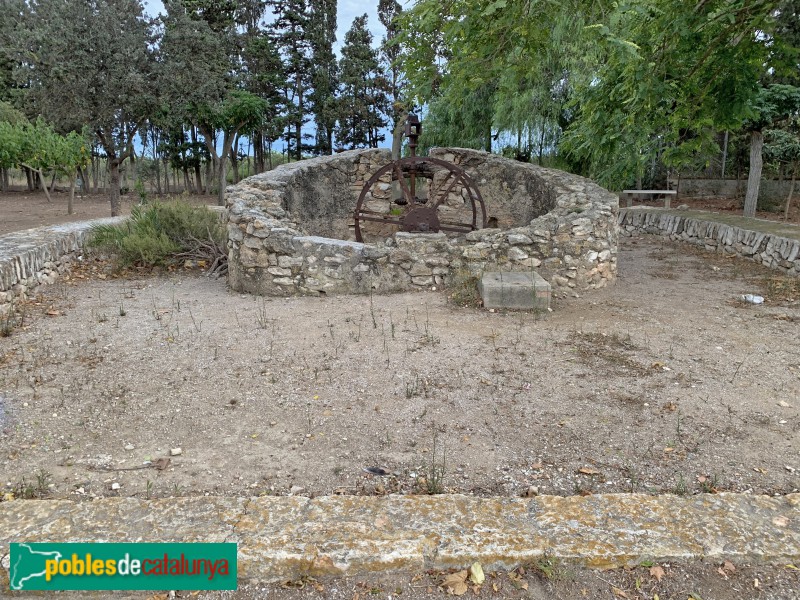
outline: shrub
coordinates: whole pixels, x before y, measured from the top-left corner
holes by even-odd
[[[120,225],[97,225],[92,229],[90,245],[113,254],[119,268],[135,266],[149,267],[173,265],[185,260],[206,261],[210,271],[221,275],[226,269],[225,232],[217,214],[204,207],[194,207],[180,200],[132,207],[130,218]]]

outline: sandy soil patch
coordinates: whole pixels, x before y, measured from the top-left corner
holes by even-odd
[[[356,297],[266,299],[229,292],[224,283],[188,273],[133,279],[73,280],[50,287],[39,303],[28,307],[25,326],[0,339],[0,471],[6,491],[71,498],[111,495],[147,497],[192,494],[361,494],[449,492],[480,494],[577,494],[643,491],[684,494],[720,490],[786,493],[800,489],[800,298],[768,296],[766,304],[752,307],[737,300],[740,294],[762,291],[767,272],[741,260],[724,259],[653,239],[636,238],[622,242],[619,282],[611,289],[555,304],[552,314],[503,313],[451,306],[443,292]],[[367,474],[369,468],[382,469],[387,475]]]

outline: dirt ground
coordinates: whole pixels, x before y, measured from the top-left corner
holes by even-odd
[[[800,596],[800,575],[794,565],[756,565],[745,563],[678,562],[654,564],[646,563],[635,568],[606,571],[589,570],[547,559],[509,572],[487,573],[484,585],[470,588],[462,597],[498,600],[655,600],[797,600]],[[441,585],[447,573],[428,572],[420,573],[370,575],[361,577],[306,579],[266,585],[246,584],[233,592],[91,593],[59,593],[57,597],[67,600],[76,600],[113,597],[119,600],[168,600],[175,598],[206,600],[323,600],[441,600],[454,597]],[[42,597],[16,592],[13,597],[20,599]]]
[[[611,289],[555,303],[549,315],[495,312],[452,306],[443,292],[366,297],[263,299],[231,293],[224,284],[191,271],[117,277],[93,261],[25,307],[24,320],[0,339],[0,495],[81,499],[115,495],[153,497],[194,494],[375,494],[450,491],[481,495],[572,494],[642,491],[683,495],[724,490],[779,494],[800,490],[800,285],[751,264],[646,237],[621,240],[619,281]],[[799,565],[666,563],[602,572],[543,561],[512,573],[497,573],[464,597],[555,599],[795,599],[800,598]],[[118,598],[312,599],[443,598],[442,573],[410,573],[242,586],[236,593],[114,594]],[[54,217],[22,215],[13,227],[4,219],[15,208],[0,196],[0,231],[53,223]],[[752,292],[766,296],[763,306],[745,305],[737,297]],[[108,214],[103,201],[76,219]],[[369,467],[383,468],[385,477],[364,472]],[[650,569],[664,569],[660,582]]]
[[[721,490],[776,494],[800,490],[800,289],[750,264],[642,238],[622,241],[619,282],[611,289],[556,303],[549,316],[453,307],[442,292],[353,297],[265,299],[229,292],[224,283],[189,272],[134,278],[82,275],[50,287],[40,301],[27,307],[23,325],[0,340],[0,467],[6,492],[73,498],[114,495],[146,497],[188,494],[374,494],[452,491],[479,495],[570,494],[643,491],[682,494]],[[768,300],[758,307],[742,303],[740,294],[762,292]],[[366,473],[372,466],[387,471],[385,477]]]
[[[0,194],[0,235],[16,231],[43,226],[111,216],[109,198],[105,194],[80,196],[76,194],[74,201],[74,215],[67,215],[68,193],[59,191],[51,194],[52,202],[48,203],[44,192],[11,191]],[[131,193],[122,196],[122,214],[129,214],[131,204],[139,201],[138,195]],[[207,196],[187,196],[187,200],[194,204],[216,204],[216,198]]]

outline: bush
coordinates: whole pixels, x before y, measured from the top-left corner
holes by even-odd
[[[226,269],[225,232],[218,215],[205,207],[194,207],[182,200],[132,207],[130,218],[120,225],[98,225],[93,228],[89,244],[114,255],[118,267],[123,268],[134,266],[151,267],[172,265],[188,259],[208,262],[210,272],[222,274]]]

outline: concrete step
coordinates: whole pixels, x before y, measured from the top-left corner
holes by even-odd
[[[545,311],[550,307],[551,291],[551,285],[536,272],[484,272],[479,283],[479,291],[485,308],[533,310]]]
[[[79,541],[150,542],[238,542],[238,573],[241,581],[279,581],[309,575],[352,575],[393,571],[419,572],[430,569],[464,568],[478,560],[486,570],[511,568],[546,555],[590,567],[607,568],[636,564],[643,560],[712,559],[791,562],[800,559],[800,494],[775,497],[722,493],[687,497],[620,494],[563,497],[543,496],[529,499],[454,495],[362,497],[358,496],[233,498],[229,497],[191,497],[162,499],[106,498],[88,502],[64,500],[17,500],[0,503],[0,585],[7,590],[9,542],[75,542]]]

